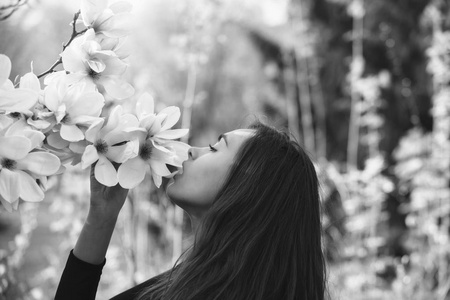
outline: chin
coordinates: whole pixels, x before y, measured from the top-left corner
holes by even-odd
[[[178,204],[183,202],[182,196],[184,194],[181,192],[180,191],[175,181],[170,181],[166,188],[166,194],[171,201],[176,205],[182,207]]]
[[[174,185],[175,183],[172,178],[167,185],[166,188],[166,194],[168,197],[169,198],[173,201],[174,195]]]

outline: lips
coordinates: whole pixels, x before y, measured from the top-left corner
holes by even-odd
[[[172,178],[176,176],[179,176],[183,174],[183,167],[179,167],[168,176],[166,177],[171,178]]]
[[[179,176],[183,174],[186,166],[185,165],[186,161],[185,160],[182,164],[182,165],[179,169],[178,167],[177,175]]]
[[[182,175],[184,171],[184,164],[183,162],[182,167],[178,168],[177,173],[177,175]]]

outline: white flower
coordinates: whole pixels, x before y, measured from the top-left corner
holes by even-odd
[[[97,87],[100,91],[104,91],[110,96],[116,99],[124,99],[134,95],[134,88],[122,78],[127,66],[112,50],[104,50],[96,39],[94,30],[90,29],[82,36],[75,39],[65,50],[61,55],[63,64],[65,70],[71,73],[67,76],[71,82],[83,82],[92,88]]]
[[[85,134],[87,140],[92,143],[86,147],[81,159],[81,165],[83,169],[86,168],[96,162],[94,173],[96,180],[106,186],[113,186],[118,183],[117,172],[111,161],[121,163],[137,155],[139,146],[135,133],[137,131],[138,121],[134,115],[128,114],[124,114],[121,106],[116,106],[111,113],[109,118],[107,124],[103,127],[104,120],[96,122],[89,127]]]
[[[125,36],[131,34],[131,16],[130,12],[132,8],[131,4],[129,2],[121,1],[113,4],[108,7],[108,0],[82,0],[81,5],[81,15],[85,26],[94,29],[96,33],[101,33],[109,37],[116,38]]]
[[[66,148],[72,142],[78,142],[84,140],[84,132],[93,122],[98,121],[104,104],[104,99],[102,95],[95,91],[86,91],[84,84],[77,84],[70,86],[65,85],[62,81],[57,84],[49,85],[45,90],[45,96],[43,101],[46,108],[51,112],[53,112],[57,127],[53,127],[55,132],[49,135],[48,141],[50,145],[58,149]]]
[[[42,103],[38,102],[32,109],[30,114],[27,119],[27,123],[35,129],[45,133],[51,130],[56,124],[56,119],[53,112],[52,112]]]
[[[96,35],[96,39],[101,46],[102,51],[103,50],[109,50],[114,52],[115,56],[122,60],[125,60],[130,55],[132,51],[131,47],[129,43],[126,43],[127,39],[127,37],[121,38],[111,38],[101,35]]]
[[[28,112],[35,105],[38,100],[39,94],[27,84],[31,81],[35,81],[35,75],[31,73],[21,80],[21,88],[15,89],[13,83],[8,79],[11,71],[11,61],[6,55],[0,54],[0,112],[18,112],[23,113]],[[32,82],[30,86],[33,86]]]
[[[56,156],[47,152],[35,151],[42,143],[44,136],[42,133],[32,130],[23,119],[0,129],[0,200],[6,209],[10,211],[17,208],[19,197],[25,201],[36,202],[43,200],[44,196],[43,190],[36,181],[38,177],[53,175],[59,170],[60,162]]]
[[[151,171],[152,177],[156,186],[159,188],[162,182],[162,178],[172,175],[166,165],[167,164],[180,167],[189,146],[181,142],[171,141],[182,137],[188,133],[188,129],[182,129],[168,130],[177,123],[180,117],[180,110],[176,107],[167,107],[157,114],[154,113],[154,103],[152,97],[146,93],[141,96],[137,102],[136,110],[139,120],[139,126],[146,130],[139,133],[139,152],[137,156],[126,161],[118,168],[118,177],[120,185],[125,188],[133,188],[143,181],[147,171]],[[178,154],[184,150],[185,154]]]

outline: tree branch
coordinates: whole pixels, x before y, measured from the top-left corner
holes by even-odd
[[[80,11],[78,11],[78,12],[74,14],[74,17],[72,23],[72,34],[70,38],[62,47],[63,52],[72,42],[76,37],[83,34],[88,30],[87,28],[83,30],[78,32],[76,29],[76,22],[79,17],[80,13]],[[40,78],[48,74],[55,72],[55,68],[62,63],[62,57],[60,57],[48,70],[38,75],[37,77]]]
[[[0,6],[0,21],[3,21],[9,18],[14,12],[18,10],[19,7],[24,5],[28,3],[28,0],[17,0],[16,3],[2,6]]]

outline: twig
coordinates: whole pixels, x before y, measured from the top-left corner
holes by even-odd
[[[0,20],[1,21],[3,21],[7,19],[16,11],[17,11],[18,7],[13,8],[7,15],[1,17]]]
[[[27,4],[28,0],[24,0],[22,3],[22,0],[18,0],[15,4],[0,6],[0,21],[3,21],[10,17],[14,12],[18,10],[19,7],[24,5]],[[3,10],[4,11],[10,10],[11,8],[11,11],[7,14],[3,16],[1,16]]]
[[[80,11],[78,11],[78,12],[74,14],[74,16],[72,24],[72,34],[70,38],[67,43],[63,44],[62,48],[63,52],[72,42],[76,37],[83,34],[88,30],[87,28],[81,31],[77,32],[76,29],[76,22],[79,17],[80,13]],[[60,57],[48,70],[38,75],[37,77],[40,78],[46,75],[54,72],[56,67],[62,63],[62,57]]]
[[[25,0],[21,3],[22,0],[17,0],[15,4],[6,5],[2,6],[0,6],[0,11],[2,10],[6,10],[21,6],[25,5],[28,1],[29,0]]]

